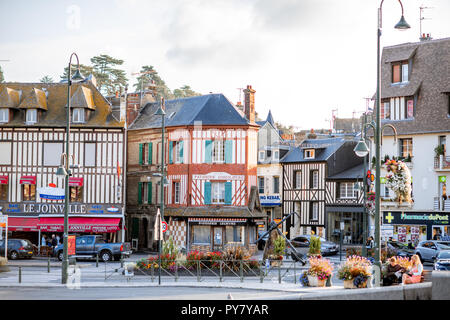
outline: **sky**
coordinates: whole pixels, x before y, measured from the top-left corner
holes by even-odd
[[[366,108],[366,97],[371,97],[376,91],[376,65],[377,19],[380,0],[143,0],[32,0],[0,1],[0,64],[7,82],[38,82],[45,74],[59,81],[64,68],[68,65],[71,53],[76,52],[82,64],[89,65],[93,56],[105,54],[125,61],[121,68],[126,71],[130,89],[137,79],[131,74],[139,72],[142,65],[153,65],[171,90],[186,85],[203,94],[222,93],[233,103],[243,100],[240,89],[250,85],[256,90],[255,99],[256,111],[261,118],[265,119],[270,108],[275,120],[298,130],[329,128],[333,109],[338,117],[358,117]],[[450,37],[450,0],[403,0],[405,20],[412,26],[408,31],[399,31],[393,28],[402,15],[398,0],[385,0],[383,6],[381,47],[419,41],[420,25],[422,21],[422,33],[430,33],[434,39]],[[420,6],[428,8],[422,11],[425,19],[420,20]]]

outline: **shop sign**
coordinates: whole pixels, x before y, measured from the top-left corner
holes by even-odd
[[[231,175],[225,172],[213,172],[203,175],[193,175],[193,180],[215,180],[234,181],[244,181],[244,175]]]
[[[273,206],[280,205],[281,203],[280,195],[278,194],[269,194],[265,195],[260,195],[260,201],[261,205],[266,206]]]
[[[388,224],[417,224],[424,223],[441,224],[445,225],[450,224],[449,214],[437,213],[410,212],[383,212],[383,223]]]
[[[4,206],[5,213],[11,214],[20,213],[24,213],[28,215],[55,214],[64,214],[65,203],[10,203]],[[122,207],[118,205],[112,205],[108,204],[104,205],[90,204],[68,204],[68,210],[69,214],[84,214],[88,215],[93,214],[103,214],[107,215],[116,214],[121,214]]]
[[[444,183],[446,183],[446,176],[439,176],[439,182]]]

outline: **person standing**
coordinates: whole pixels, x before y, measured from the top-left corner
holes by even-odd
[[[57,240],[55,234],[52,235],[51,246],[54,248],[58,245]]]
[[[45,233],[43,236],[42,234],[41,242],[41,246],[47,246],[47,241]]]
[[[58,246],[60,243],[60,236],[58,234],[56,236]]]

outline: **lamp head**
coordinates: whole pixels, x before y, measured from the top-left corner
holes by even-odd
[[[83,80],[84,80],[84,78],[81,73],[78,67],[71,79],[73,83],[74,82],[79,82]]]
[[[410,26],[406,21],[403,15],[402,14],[400,21],[393,27],[400,30],[406,30],[410,28]]]
[[[63,166],[60,166],[57,170],[56,175],[61,177],[65,177],[67,174],[67,172]]]
[[[160,115],[164,116],[166,114],[164,110],[163,110],[161,106],[160,106],[156,112],[155,111],[155,115]]]
[[[363,139],[361,138],[357,145],[355,146],[354,150],[355,154],[359,157],[364,157],[369,153],[369,149],[368,149],[367,145]]]

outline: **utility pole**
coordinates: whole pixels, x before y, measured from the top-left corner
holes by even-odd
[[[427,18],[423,17],[423,15],[422,14],[424,9],[431,9],[434,7],[426,7],[420,6],[419,11],[420,9],[420,15],[419,13],[420,19],[420,33],[419,37],[422,37],[422,20],[431,20],[431,18]]]

